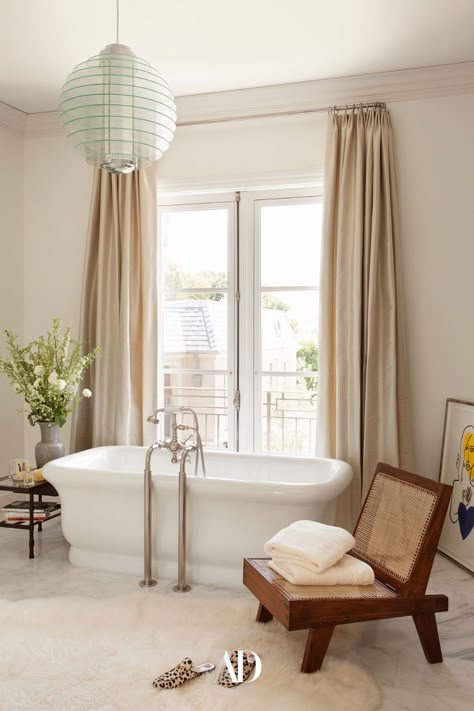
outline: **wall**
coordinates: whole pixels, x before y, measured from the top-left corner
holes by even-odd
[[[407,325],[409,365],[415,440],[416,470],[436,479],[438,471],[445,401],[448,396],[474,401],[474,379],[470,379],[474,337],[469,328],[471,280],[470,244],[472,240],[474,179],[472,127],[474,123],[474,94],[389,102],[394,125],[400,197],[402,276]],[[54,315],[72,319],[77,329],[83,256],[91,178],[91,173],[59,134],[27,137],[25,144],[25,297],[24,323],[27,338],[45,330]],[[246,175],[252,177],[277,173],[294,173],[321,170],[324,158],[325,113],[290,117],[179,128],[174,142],[160,164],[161,180],[223,179]],[[37,435],[27,429],[27,447],[31,449]]]
[[[48,331],[54,317],[72,321],[75,337],[79,328],[81,283],[92,177],[92,169],[65,142],[62,134],[54,134],[32,138],[27,136],[25,140],[24,263],[25,292],[24,303],[24,332],[26,342]],[[35,444],[39,439],[39,427],[32,428],[26,421],[24,430],[26,455],[33,458]],[[61,437],[68,447],[70,433],[70,422],[61,430]]]
[[[0,239],[0,263],[1,267],[0,288],[0,328],[1,340],[0,351],[4,353],[4,329],[8,329],[22,337],[23,333],[23,288],[24,284],[23,263],[23,138],[21,134],[0,125],[0,153],[2,161],[2,168],[0,172],[0,214],[1,218]],[[9,472],[7,468],[9,459],[23,456],[23,419],[15,410],[22,407],[22,400],[15,395],[5,376],[0,375],[0,476]]]
[[[446,398],[454,398],[474,402],[473,352],[474,348],[474,330],[471,325],[474,224],[474,168],[474,93],[460,96],[396,103],[391,108],[398,163],[398,185],[400,201],[403,290],[406,312],[409,365],[417,472],[434,477],[438,477]]]
[[[324,162],[326,123],[326,113],[267,119],[248,120],[240,122],[219,123],[178,128],[175,139],[160,163],[160,177],[166,181],[216,178],[246,177],[251,178],[280,173],[295,173],[322,170]]]

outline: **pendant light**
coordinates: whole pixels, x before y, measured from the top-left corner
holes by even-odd
[[[129,47],[119,43],[119,0],[116,0],[117,32],[116,43],[108,45],[97,55],[78,65],[67,78],[61,92],[59,106],[60,120],[72,145],[81,152],[87,162],[113,173],[127,173],[147,167],[162,156],[172,142],[176,125],[176,108],[174,98],[166,82],[156,69],[146,61],[137,57]]]

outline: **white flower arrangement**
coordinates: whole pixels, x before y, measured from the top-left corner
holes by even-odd
[[[27,414],[29,422],[33,425],[39,422],[56,422],[61,428],[66,421],[67,416],[82,397],[90,398],[92,394],[88,388],[83,389],[81,395],[77,395],[80,382],[86,369],[92,364],[99,352],[100,348],[94,348],[88,355],[81,356],[81,342],[71,338],[71,325],[68,321],[63,334],[61,320],[56,318],[46,336],[41,336],[25,346],[18,345],[16,336],[9,331],[5,331],[9,358],[0,357],[0,373],[4,373],[13,385],[14,392],[22,394],[28,409],[19,411]]]

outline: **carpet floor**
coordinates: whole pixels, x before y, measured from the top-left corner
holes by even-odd
[[[225,711],[229,710],[304,711],[373,711],[380,703],[379,687],[368,673],[344,657],[357,642],[357,625],[336,629],[322,672],[304,675],[299,672],[306,636],[305,632],[287,633],[275,620],[264,626],[255,622],[256,602],[241,596],[196,586],[191,593],[179,595],[154,589],[142,590],[107,599],[71,597],[0,602],[0,711],[96,711],[201,710]],[[199,677],[174,690],[159,690],[152,687],[153,679],[189,655],[195,663],[213,661],[218,668],[225,652],[235,649],[255,650],[262,659],[262,674],[256,681],[228,689],[215,684],[217,671]]]

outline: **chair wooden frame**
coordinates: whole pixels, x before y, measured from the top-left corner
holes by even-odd
[[[406,580],[402,580],[360,553],[355,550],[350,554],[369,563],[375,571],[375,586],[367,586],[371,594],[364,594],[365,587],[343,588],[347,593],[339,596],[336,587],[329,589],[290,585],[267,566],[268,558],[256,558],[244,559],[243,582],[260,602],[256,619],[260,623],[269,622],[274,616],[288,631],[308,629],[308,636],[301,668],[301,672],[313,672],[320,669],[336,625],[356,622],[407,616],[412,616],[427,661],[431,663],[442,662],[442,657],[435,613],[448,610],[448,598],[444,595],[425,594],[428,581],[450,498],[452,487],[379,463],[376,468],[374,478],[356,526],[354,535],[357,542],[358,526],[370,503],[370,494],[379,476],[385,476],[433,493],[430,497],[434,503],[415,558]]]

